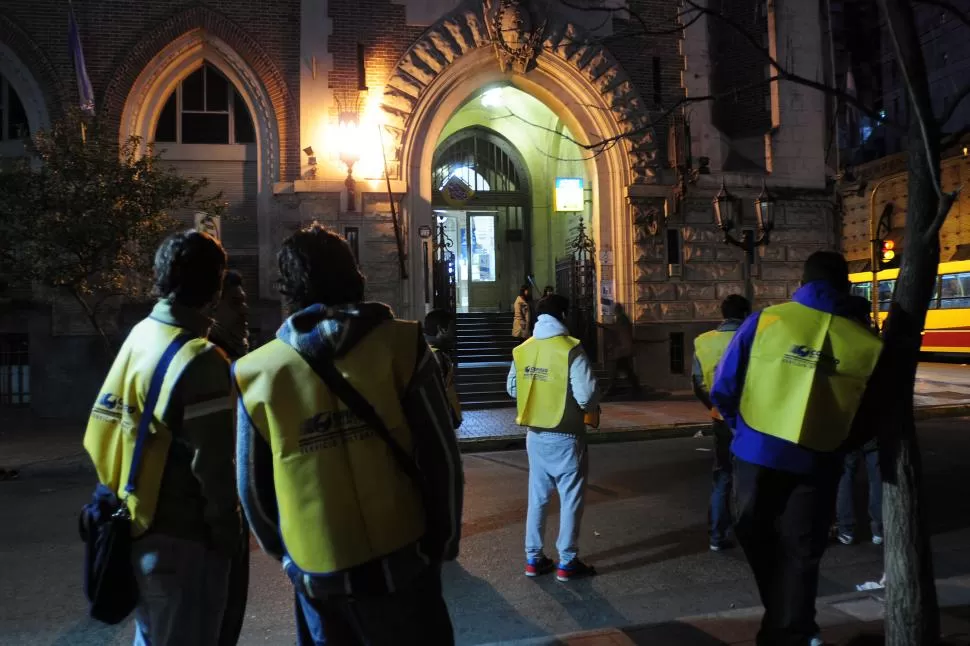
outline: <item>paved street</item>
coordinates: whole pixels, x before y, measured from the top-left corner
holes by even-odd
[[[521,543],[525,510],[526,456],[520,451],[465,455],[467,485],[464,539],[460,561],[445,568],[446,590],[461,645],[484,644],[615,626],[664,622],[691,615],[726,612],[756,617],[757,595],[740,551],[712,554],[707,550],[706,505],[710,475],[710,437],[593,446],[591,484],[582,538],[585,556],[599,567],[600,577],[563,586],[548,578],[536,581],[523,578]],[[33,451],[38,461],[26,460],[20,480],[0,483],[0,504],[7,518],[0,530],[0,644],[77,645],[123,644],[131,637],[130,625],[107,629],[86,621],[80,588],[80,545],[76,532],[76,513],[90,492],[94,477],[80,454],[51,455],[51,445],[38,436]],[[970,418],[921,422],[938,578],[970,582],[970,482],[964,475],[970,457]],[[291,593],[276,564],[256,551],[254,555],[249,611],[242,644],[292,644]],[[856,584],[880,578],[882,550],[867,543],[849,547],[833,545],[825,558],[821,596],[852,592]],[[691,644],[679,637],[620,643]],[[30,458],[30,443],[15,446],[20,458]],[[735,643],[709,640],[697,644]]]

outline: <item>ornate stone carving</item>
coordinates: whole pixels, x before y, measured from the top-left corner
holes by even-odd
[[[544,37],[547,22],[544,18],[541,22],[536,19],[528,0],[484,0],[483,8],[486,25],[501,68],[503,72],[511,71],[522,74],[530,70],[534,66],[539,49]]]
[[[657,145],[649,113],[635,86],[612,54],[597,40],[592,38],[582,29],[559,15],[533,7],[534,0],[465,0],[460,6],[422,34],[402,57],[388,79],[383,104],[389,156],[389,171],[392,177],[400,177],[402,146],[413,115],[418,112],[423,98],[438,76],[463,55],[487,46],[494,47],[502,71],[522,74],[535,67],[542,57],[553,57],[567,63],[590,89],[601,97],[603,107],[612,118],[618,133],[628,139],[623,144],[634,184],[656,183],[658,171]]]
[[[637,197],[630,199],[633,217],[633,223],[636,228],[638,243],[645,241],[648,237],[655,236],[659,233],[667,218],[666,207],[666,199],[662,197]]]

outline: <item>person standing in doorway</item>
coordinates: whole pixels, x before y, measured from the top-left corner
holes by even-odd
[[[455,348],[456,338],[454,320],[454,316],[450,311],[443,309],[434,309],[425,316],[425,338],[441,372],[445,388],[453,413],[453,422],[456,429],[462,424],[462,415],[460,403],[455,384],[456,370],[455,363],[451,355]]]
[[[615,303],[614,308],[614,314],[615,322],[611,325],[596,323],[610,332],[612,337],[612,345],[611,349],[612,357],[607,385],[604,391],[604,396],[612,392],[621,373],[625,376],[632,392],[637,396],[642,396],[643,391],[635,369],[635,345],[633,324],[621,303]]]
[[[844,448],[865,428],[877,388],[869,386],[882,350],[882,342],[854,320],[849,295],[848,266],[841,253],[818,250],[805,261],[802,283],[790,302],[766,308],[741,324],[717,367],[710,399],[735,433],[731,448],[734,456],[735,531],[756,580],[765,611],[757,640],[759,646],[800,646],[822,644],[814,614],[820,561],[828,542]]]
[[[525,575],[533,577],[557,570],[557,580],[563,582],[595,574],[595,569],[578,558],[579,529],[583,513],[588,466],[585,413],[598,411],[600,397],[591,365],[578,340],[569,336],[564,323],[569,303],[565,297],[554,295],[542,299],[537,306],[538,316],[534,336],[513,350],[513,362],[507,380],[507,393],[517,401],[516,423],[527,427],[527,449],[529,464],[529,488],[525,546],[526,556]],[[546,510],[553,489],[558,490],[560,501],[560,527],[557,545],[559,556],[558,566],[543,552]]]
[[[217,643],[226,604],[231,558],[238,553],[242,533],[233,467],[232,401],[227,356],[206,338],[212,325],[211,315],[219,300],[227,256],[218,241],[204,233],[191,230],[171,235],[160,245],[154,260],[154,290],[159,299],[149,317],[137,324],[128,336],[112,366],[92,411],[83,443],[94,463],[100,481],[120,495],[129,464],[118,457],[135,453],[131,430],[141,415],[152,415],[150,438],[143,445],[135,493],[127,497],[135,537],[131,546],[136,580],[140,594],[135,613],[135,646],[210,646]],[[163,378],[153,410],[143,410],[155,374]]]
[[[717,328],[695,338],[692,372],[692,382],[695,395],[711,412],[714,444],[713,484],[710,503],[710,550],[718,552],[731,546],[728,536],[731,524],[729,504],[732,488],[732,470],[730,444],[733,437],[732,431],[710,400],[710,393],[716,368],[735,333],[751,312],[750,302],[741,295],[734,294],[727,297],[721,304],[722,322]]]
[[[208,338],[226,353],[230,361],[235,361],[248,353],[250,345],[248,321],[249,306],[241,275],[236,270],[228,270],[224,276],[220,301],[214,313],[214,322]],[[237,552],[232,559],[229,575],[227,603],[217,646],[235,646],[238,642],[244,621],[248,595],[250,559],[250,535],[248,525],[243,518],[243,530]]]
[[[347,240],[317,224],[290,235],[278,252],[279,285],[287,310],[293,312],[270,342],[236,362],[233,373],[238,393],[238,484],[247,519],[263,550],[281,562],[295,589],[298,643],[302,646],[417,646],[454,644],[453,630],[441,585],[441,563],[457,558],[461,528],[463,473],[449,405],[438,369],[419,323],[396,319],[385,304],[363,301],[364,281]]]
[[[529,285],[525,284],[520,288],[520,292],[513,304],[513,323],[512,336],[517,339],[524,340],[530,337],[532,313],[531,296],[531,290]]]

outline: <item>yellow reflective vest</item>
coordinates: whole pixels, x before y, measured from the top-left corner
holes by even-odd
[[[544,339],[531,338],[512,350],[516,373],[517,424],[534,428],[554,429],[558,427],[564,415],[568,393],[570,352],[581,343],[577,339],[566,336],[556,336]]]
[[[824,312],[793,302],[764,309],[760,315],[749,357],[740,405],[740,414],[750,427],[762,433],[778,437],[813,450],[827,452],[836,450],[847,438],[867,384],[881,352],[883,342],[854,320]]]
[[[271,447],[281,535],[288,555],[299,569],[310,574],[328,574],[375,560],[417,541],[425,534],[425,517],[422,499],[415,484],[396,462],[386,443],[335,396],[293,347],[276,339],[236,361],[233,373],[244,406],[254,425]],[[388,319],[374,329],[334,363],[350,384],[371,404],[399,445],[408,453],[413,453],[411,433],[400,401],[416,369],[419,329],[416,323]]]
[[[716,368],[726,350],[736,331],[711,330],[696,337],[694,344],[695,355],[701,367],[703,384],[706,391],[710,394],[713,383]],[[711,412],[714,419],[723,419],[715,408]]]
[[[461,423],[462,417],[461,407],[455,384],[455,366],[450,360],[444,361],[438,360],[438,354],[442,351],[434,346],[429,346],[437,361],[442,370],[442,374],[444,381],[445,391],[454,416],[457,423],[456,426]]]
[[[195,357],[211,349],[212,345],[202,337],[190,340],[175,355],[165,375],[154,411],[143,410],[151,379],[164,352],[177,337],[186,333],[185,329],[148,318],[137,324],[127,338],[114,361],[90,414],[83,443],[85,449],[93,461],[99,480],[126,501],[132,520],[132,534],[137,536],[145,532],[153,522],[172,435],[164,420],[176,385],[184,370]],[[123,493],[127,482],[140,419],[143,414],[152,415],[149,437],[145,443],[133,494]]]

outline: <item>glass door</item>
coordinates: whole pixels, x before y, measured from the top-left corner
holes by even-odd
[[[499,265],[498,258],[499,250],[495,213],[468,212],[467,216],[468,240],[468,255],[470,268],[469,283],[469,308],[473,311],[493,311],[499,308],[501,284],[499,280]]]

